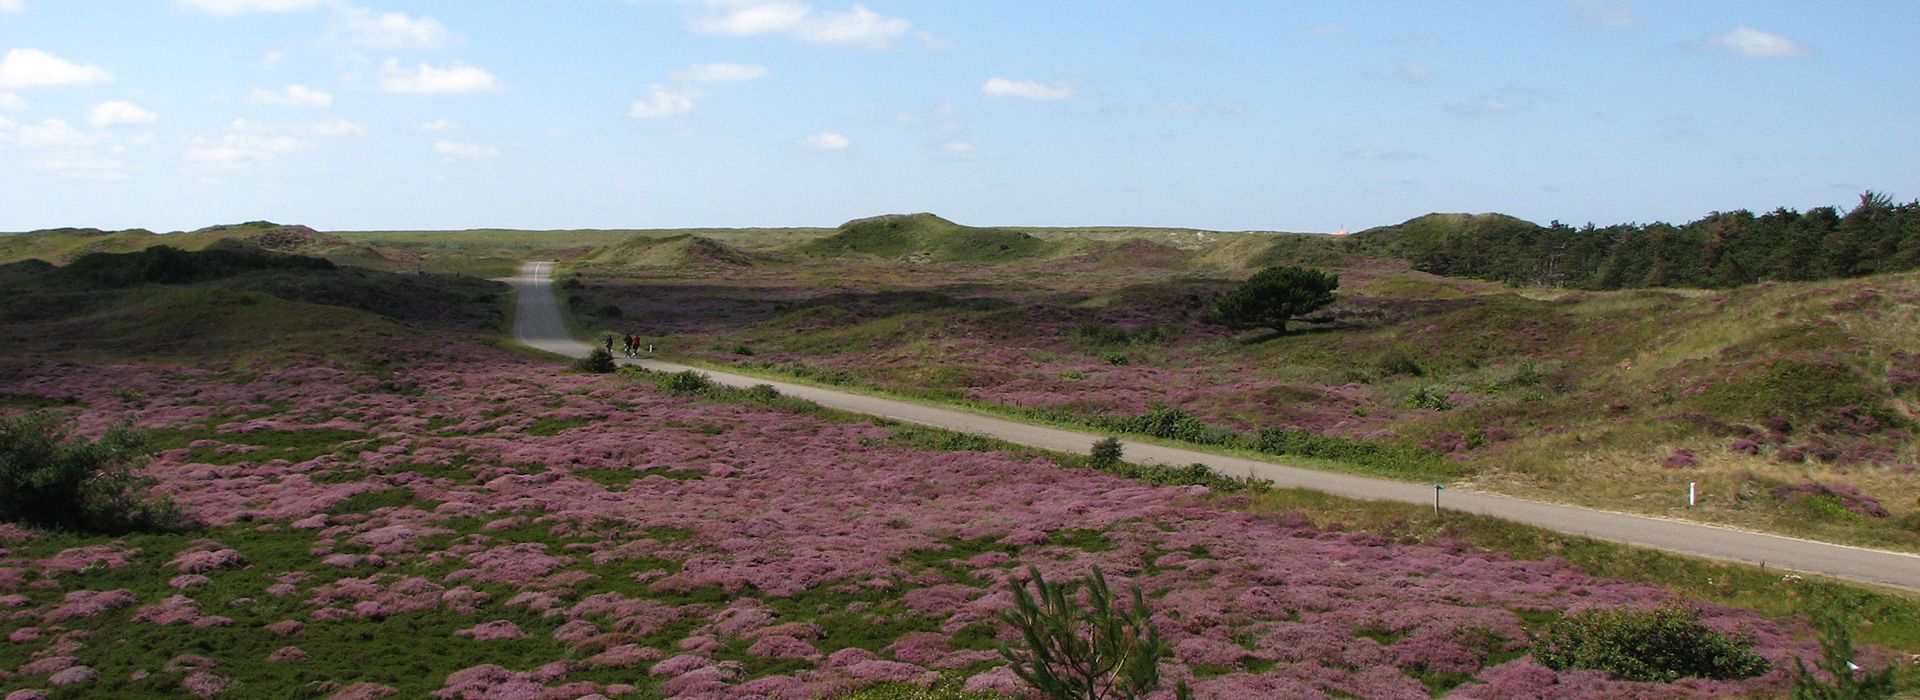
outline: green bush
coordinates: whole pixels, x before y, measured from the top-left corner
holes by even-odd
[[[612,354],[605,349],[596,347],[590,351],[589,355],[577,361],[574,366],[579,371],[595,373],[611,373],[617,368]]]
[[[1080,604],[1079,584],[1048,583],[1036,568],[1029,568],[1032,592],[1024,581],[1010,581],[1015,607],[1002,613],[1002,619],[1020,632],[1022,643],[1019,648],[1000,646],[999,650],[1017,676],[1048,697],[1063,699],[1092,698],[1137,698],[1159,688],[1159,662],[1173,652],[1151,623],[1151,614],[1138,587],[1133,589],[1130,607],[1117,602],[1097,565],[1085,585],[1084,605]]]
[[[1105,471],[1113,468],[1123,460],[1123,446],[1117,438],[1108,437],[1094,443],[1090,449],[1089,463],[1092,467]]]
[[[1575,668],[1605,671],[1617,679],[1651,682],[1670,682],[1687,677],[1727,680],[1746,678],[1766,672],[1771,666],[1767,660],[1751,652],[1751,639],[1733,639],[1701,624],[1698,610],[1670,607],[1648,611],[1625,609],[1594,609],[1557,621],[1535,645],[1534,658],[1543,665],[1558,670]]]
[[[1448,410],[1454,406],[1448,399],[1448,393],[1436,386],[1428,385],[1419,387],[1405,402],[1406,408],[1417,409]]]
[[[1157,404],[1144,414],[1118,419],[1108,419],[1103,422],[1105,426],[1118,431],[1146,435],[1158,438],[1210,445],[1226,444],[1234,438],[1232,431],[1211,425],[1181,409]]]
[[[667,374],[659,378],[658,385],[661,390],[677,395],[693,395],[706,393],[713,385],[706,375],[690,370],[683,371]]]
[[[1827,597],[1814,599],[1807,610],[1819,635],[1822,656],[1814,666],[1833,680],[1824,680],[1809,669],[1803,659],[1796,658],[1792,677],[1791,696],[1794,700],[1879,700],[1893,697],[1898,689],[1895,668],[1890,665],[1878,671],[1856,671],[1852,663],[1854,656],[1853,631],[1859,623],[1858,602]]]
[[[95,442],[71,436],[69,425],[42,411],[21,416],[0,418],[0,519],[56,529],[111,533],[175,527],[184,523],[169,502],[140,493],[151,481],[134,474],[146,452],[143,437],[125,426],[110,429]]]

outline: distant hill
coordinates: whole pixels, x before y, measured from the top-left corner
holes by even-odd
[[[581,262],[608,266],[649,268],[699,266],[751,266],[761,257],[705,237],[689,234],[683,234],[666,237],[635,235],[623,241],[595,249],[582,258]]]
[[[259,250],[327,258],[335,263],[393,271],[412,271],[419,265],[418,256],[400,251],[386,251],[336,235],[319,232],[307,226],[280,224],[268,221],[211,226],[187,232],[156,233],[143,229],[113,231],[73,228],[48,229],[0,237],[0,264],[38,258],[62,266],[94,253],[133,253],[162,245],[186,251],[199,251],[227,242]]]
[[[1886,196],[1867,192],[1855,208],[1843,214],[1831,206],[1800,212],[1783,208],[1759,215],[1747,211],[1715,212],[1681,225],[1662,223],[1573,228],[1556,222],[1548,227],[1501,214],[1429,214],[1400,224],[1361,231],[1349,239],[1353,251],[1366,256],[1403,258],[1419,270],[1437,274],[1497,280],[1519,285],[1604,289],[1656,287],[1727,288],[1766,280],[1793,281],[1855,277],[1920,268],[1920,202],[1895,203]]]
[[[795,252],[821,256],[855,256],[893,258],[930,262],[995,263],[1042,256],[1050,252],[1052,245],[1027,233],[1006,229],[963,226],[928,213],[886,215],[850,221],[842,225],[830,236],[795,247]]]

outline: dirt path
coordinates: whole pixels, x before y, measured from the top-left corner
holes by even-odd
[[[1734,561],[1920,591],[1920,556],[1848,546],[1687,522],[1524,500],[1489,494],[1447,491],[1441,496],[1443,509],[1486,515],[1562,532],[1714,559]],[[769,383],[783,394],[809,400],[831,408],[992,437],[1014,443],[1065,452],[1084,453],[1103,436],[1033,425],[984,415],[656,361],[618,358],[620,364],[667,372],[695,369],[721,384],[742,387]],[[1126,459],[1132,462],[1177,465],[1202,463],[1224,474],[1268,479],[1280,487],[1310,489],[1350,498],[1432,504],[1435,491],[1431,486],[1291,467],[1285,465],[1129,441],[1124,443]],[[550,284],[552,262],[534,262],[524,265],[519,276],[508,280],[518,291],[515,335],[522,344],[569,357],[584,357],[593,347],[570,336]]]

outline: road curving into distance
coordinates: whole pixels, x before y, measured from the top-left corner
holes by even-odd
[[[1561,532],[1707,558],[1739,562],[1920,592],[1920,556],[1659,518],[1583,508],[1482,493],[1446,491],[1440,503],[1445,510],[1485,515]],[[1070,453],[1084,453],[1104,435],[1046,427],[959,410],[759,378],[648,359],[615,358],[619,363],[664,372],[695,370],[726,386],[744,387],[768,383],[784,394],[836,409],[997,438],[1012,443]],[[1123,440],[1126,460],[1139,463],[1173,465],[1204,464],[1221,473],[1270,480],[1278,487],[1310,489],[1348,498],[1432,504],[1435,492],[1433,486],[1287,466],[1282,464]],[[509,282],[517,289],[516,339],[527,346],[569,357],[584,357],[593,346],[572,337],[550,285],[552,262],[529,262]]]

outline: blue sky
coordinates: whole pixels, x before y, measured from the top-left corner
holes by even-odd
[[[1433,211],[1500,211],[1543,222],[1685,221],[1714,210],[1850,205],[1867,188],[1908,200],[1920,194],[1920,41],[1920,2],[1269,2],[801,0],[0,0],[0,231],[62,226],[172,230],[261,218],[324,228],[827,226],[872,213],[929,211],[973,225],[1127,225],[1310,231],[1368,228]]]

